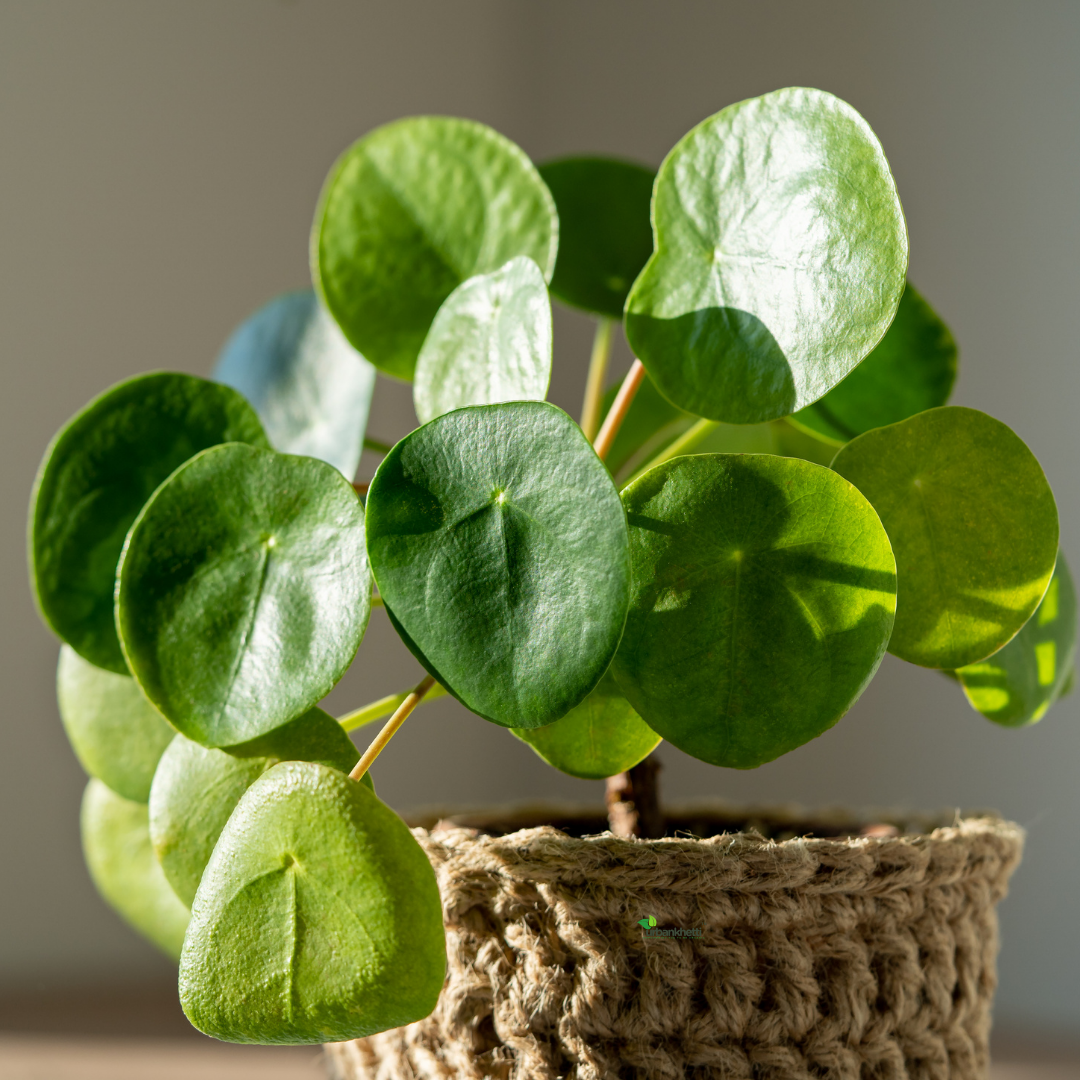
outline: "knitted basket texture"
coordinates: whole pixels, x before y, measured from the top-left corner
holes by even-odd
[[[443,899],[448,951],[448,978],[434,1014],[407,1027],[326,1048],[329,1070],[338,1080],[681,1080],[688,1077],[740,1080],[986,1080],[997,940],[996,906],[1020,857],[1024,832],[1016,825],[989,816],[961,820],[914,836],[768,839],[754,832],[643,841],[604,835],[575,837],[551,827],[526,828],[506,835],[483,835],[469,828],[413,829],[436,870]],[[700,931],[700,936],[655,936],[676,929]],[[656,931],[638,924],[655,917]]]

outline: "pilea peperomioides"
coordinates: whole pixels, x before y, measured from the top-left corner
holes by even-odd
[[[712,765],[749,769],[793,750],[833,726],[865,689],[886,653],[954,675],[977,711],[1008,727],[1035,723],[1071,683],[1077,626],[1074,585],[1059,550],[1057,506],[1038,461],[1008,426],[976,410],[947,405],[958,354],[948,329],[909,283],[906,221],[888,164],[874,134],[851,106],[820,90],[786,89],[727,107],[691,130],[654,171],[612,158],[571,158],[535,167],[520,149],[481,123],[438,117],[403,119],[364,136],[334,165],[321,197],[310,244],[315,289],[274,299],[230,338],[212,380],[165,372],[138,376],[108,390],[64,426],[47,451],[34,488],[29,527],[30,576],[42,616],[63,642],[57,682],[62,718],[90,779],[83,810],[86,858],[105,899],[180,962],[180,999],[199,1029],[228,1041],[295,1043],[346,1040],[421,1019],[435,1007],[446,969],[440,901],[432,866],[402,820],[377,797],[367,769],[417,703],[447,693],[572,776],[606,778],[637,768],[663,738]],[[417,687],[335,720],[317,706],[353,662],[376,602],[427,673]],[[545,400],[553,361],[550,294],[598,318],[581,424]],[[376,374],[412,381],[419,426],[390,448],[363,437]],[[637,360],[618,386],[605,386],[612,335],[620,319]],[[391,716],[359,761],[346,731]],[[353,483],[364,445],[384,455],[369,485]]]

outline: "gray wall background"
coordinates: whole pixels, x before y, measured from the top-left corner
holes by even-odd
[[[307,282],[306,237],[320,183],[338,151],[375,124],[418,111],[461,114],[493,124],[537,158],[577,151],[612,152],[655,164],[687,128],[730,102],[786,85],[816,85],[852,101],[877,131],[895,170],[911,233],[911,276],[951,325],[963,349],[956,401],[985,409],[1012,425],[1040,457],[1058,496],[1065,547],[1080,561],[1080,478],[1077,474],[1077,252],[1080,248],[1080,5],[1048,2],[720,2],[609,0],[322,2],[5,2],[0,3],[0,433],[3,710],[0,729],[0,990],[172,978],[171,969],[100,903],[81,864],[76,820],[83,778],[59,728],[52,683],[57,647],[34,613],[25,579],[24,513],[35,467],[52,432],[90,397],[120,378],[158,367],[206,374],[232,325],[275,293]],[[973,714],[945,678],[889,659],[868,692],[836,729],[784,759],[749,774],[715,770],[664,747],[665,789],[673,797],[717,795],[740,800],[948,807],[994,806],[1029,828],[1028,853],[1004,908],[999,1019],[1080,1032],[1080,940],[1075,921],[1080,885],[1080,694],[1061,705],[1032,730],[1002,731]],[[503,800],[535,795],[599,799],[600,786],[556,775],[505,732],[443,701],[416,713],[377,766],[380,792],[392,805]],[[412,683],[419,670],[378,614],[356,664],[329,702],[339,712]],[[555,402],[577,412],[592,329],[585,318],[557,314]],[[411,427],[410,395],[387,386],[376,401],[371,434],[394,439]]]

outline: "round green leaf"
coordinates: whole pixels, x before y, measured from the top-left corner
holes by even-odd
[[[204,1033],[226,1041],[256,1043],[316,1043],[357,1038],[417,1021],[432,1012],[441,990],[446,966],[441,903],[434,872],[425,854],[404,823],[366,787],[320,764],[291,762],[277,765],[258,779],[243,796],[220,837],[195,898],[180,967],[180,999],[188,1019]]]
[[[439,309],[418,356],[414,382],[414,404],[421,424],[460,407],[516,400],[544,400],[550,380],[552,356],[552,320],[547,288],[539,267],[528,256],[514,258],[497,271],[468,279],[455,289]]]
[[[274,449],[283,452],[315,457],[334,465],[350,481],[359,465],[376,374],[374,367],[355,351],[310,289],[278,296],[242,323],[225,344],[214,371],[214,379],[239,390],[256,409]]]
[[[38,472],[30,509],[29,544],[31,578],[40,612],[53,631],[88,661],[116,673],[127,674],[114,623],[113,600],[117,563],[129,528],[149,496],[178,466],[205,447],[232,441],[267,446],[259,421],[251,407],[235,390],[200,378],[176,373],[153,373],[121,382],[94,400],[68,422],[52,440]]]
[[[530,256],[550,280],[558,243],[558,222],[552,197],[527,156],[514,144],[482,123],[446,117],[415,117],[379,127],[352,145],[338,160],[326,181],[312,235],[313,277],[329,309],[353,345],[379,369],[401,379],[411,380],[419,350],[437,311],[452,291],[466,279],[498,269],[516,255]]]
[[[268,769],[285,760],[314,761],[348,773],[356,763],[359,755],[340,723],[317,707],[295,720],[258,739],[226,751],[206,748],[177,734],[159,763],[150,793],[150,836],[158,859],[175,893],[190,907],[217,839],[244,792]]]
[[[876,137],[856,111],[832,95],[812,89],[789,88],[730,106],[693,129],[670,151],[657,176],[652,209],[656,249],[627,299],[627,338],[665,397],[698,416],[733,423],[760,423],[790,414],[822,396],[849,373],[881,339],[892,321],[904,287],[908,250],[904,218],[890,170]]]
[[[636,765],[655,749],[661,739],[638,715],[622,695],[610,673],[606,674],[586,699],[565,716],[551,724],[531,729],[510,729],[511,733],[529,745],[545,762],[570,775],[585,779],[602,779],[625,771]]]
[[[921,295],[908,283],[902,296],[896,316],[882,341],[850,374],[823,397],[790,417],[790,422],[830,441],[837,446],[869,430],[898,422],[927,409],[945,404],[952,390],[957,370],[957,346],[949,330]]]
[[[371,484],[367,502],[368,553],[385,607],[406,643],[435,679],[471,710],[493,722],[512,727],[537,727],[557,720],[586,697],[607,669],[620,637],[626,615],[629,567],[625,516],[611,477],[577,426],[564,412],[544,402],[524,402],[466,408],[441,416],[400,441],[380,465]]]
[[[630,524],[633,588],[625,634],[612,668],[620,689],[648,725],[683,751],[716,765],[750,769],[784,754],[830,728],[856,700],[879,666],[893,627],[896,573],[888,539],[872,507],[853,486],[828,469],[798,459],[761,455],[703,455],[675,458],[650,470],[622,493]]]
[[[336,469],[320,461],[232,444],[204,451],[175,472],[146,505],[131,530],[117,574],[117,621],[127,662],[146,695],[180,732],[206,746],[227,746],[249,741],[297,717],[329,692],[349,665],[364,633],[370,609],[371,580],[364,548],[364,512],[356,492]]]
[[[1074,583],[1063,555],[1059,553],[1055,571],[1045,594],[1034,614],[1014,638],[1001,649],[983,661],[960,668],[956,673],[973,708],[995,722],[1008,727],[1022,727],[1039,721],[1055,701],[1065,693],[1075,668],[1077,645],[1077,604]]]
[[[179,900],[167,881],[150,845],[147,804],[124,799],[99,780],[92,778],[85,789],[81,813],[82,843],[88,870],[100,894],[129,924],[174,959],[179,959],[189,917],[188,908]]]
[[[628,291],[653,251],[650,209],[655,170],[619,159],[600,157],[570,157],[542,164],[538,170],[554,198],[559,220],[559,249],[551,284],[552,293],[566,304],[612,318],[621,319]]]
[[[898,569],[897,618],[888,650],[902,659],[928,667],[956,669],[986,658],[1007,643],[1030,618],[1046,590],[1057,558],[1058,518],[1054,497],[1037,459],[1008,426],[974,409],[946,405],[859,436],[837,452],[832,468],[855,484],[876,508],[892,542]]]
[[[125,799],[147,803],[157,763],[176,732],[147,700],[133,679],[104,670],[83,660],[73,649],[64,644],[61,648],[57,672],[57,693],[60,715],[69,739],[82,767],[91,776],[99,779]]]

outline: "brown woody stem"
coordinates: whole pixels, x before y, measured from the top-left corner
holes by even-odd
[[[651,754],[628,771],[606,778],[606,799],[610,831],[618,836],[650,839],[664,836],[665,823],[659,803],[657,775],[661,767],[659,760]]]

